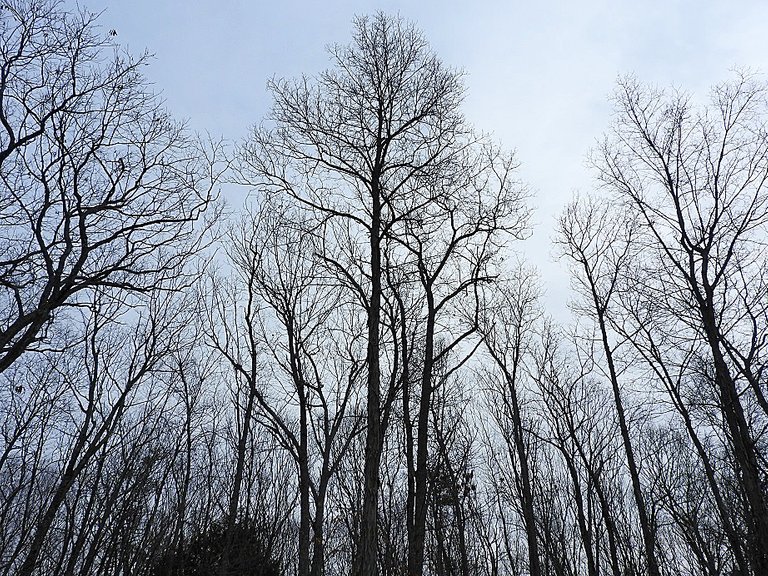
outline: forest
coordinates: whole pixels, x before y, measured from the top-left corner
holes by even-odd
[[[519,247],[532,230],[532,193],[519,174],[520,159],[464,117],[465,76],[442,62],[415,23],[384,13],[356,17],[346,41],[329,47],[327,69],[318,75],[268,81],[272,108],[238,143],[195,133],[173,116],[143,71],[149,57],[127,53],[94,13],[56,0],[9,0],[0,5],[0,576],[223,576],[765,576],[768,565],[768,85],[756,74],[738,72],[699,98],[678,88],[659,88],[627,75],[614,87],[612,124],[589,155],[595,185],[563,208],[552,248],[570,269],[572,319],[553,318],[546,309],[540,278]],[[236,187],[246,199],[240,207],[222,202],[223,187]]]

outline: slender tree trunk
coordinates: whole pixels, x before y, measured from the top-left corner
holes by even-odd
[[[414,539],[414,509],[416,497],[416,468],[413,441],[413,433],[410,409],[411,393],[410,366],[405,311],[402,301],[398,299],[401,315],[401,341],[403,362],[402,379],[403,425],[405,440],[405,453],[407,473],[406,518],[406,528],[408,543],[408,568],[410,573],[412,543]]]
[[[602,519],[605,524],[611,567],[613,576],[621,576],[621,571],[619,566],[618,549],[616,541],[617,533],[616,525],[611,516],[611,508],[609,504],[608,499],[602,485],[599,472],[594,470],[582,447],[577,442],[576,446],[580,456],[585,465],[591,483],[594,487],[594,490],[598,500]]]
[[[642,493],[638,469],[630,436],[627,423],[612,351],[609,343],[604,313],[593,287],[593,296],[596,308],[598,322],[601,333],[602,344],[608,366],[614,400],[629,471],[634,499],[636,504],[644,547],[645,557],[649,576],[661,576],[655,553],[655,542],[654,531],[650,523]]]
[[[748,568],[742,550],[742,543],[732,524],[730,515],[718,483],[711,463],[709,454],[696,433],[689,413],[678,391],[674,389],[670,382],[669,391],[675,406],[680,414],[689,437],[694,445],[704,468],[706,478],[713,495],[726,535],[740,573],[748,575]]]
[[[371,193],[372,197],[372,214],[370,232],[371,293],[368,311],[368,334],[367,357],[368,372],[367,383],[367,423],[364,470],[364,482],[362,512],[360,522],[360,535],[353,571],[355,576],[378,576],[377,551],[378,532],[377,528],[378,508],[379,470],[382,447],[380,373],[380,339],[379,335],[381,306],[381,201],[378,178],[378,174],[374,174]]]
[[[737,389],[720,347],[720,341],[714,313],[709,305],[702,309],[702,318],[708,343],[712,353],[715,370],[715,382],[719,393],[723,414],[733,446],[735,459],[748,508],[747,524],[749,560],[755,575],[768,573],[768,510],[764,490],[761,484],[755,444],[751,436]]]
[[[186,414],[185,429],[184,433],[185,439],[184,470],[180,497],[177,512],[176,534],[175,541],[176,554],[173,561],[175,566],[177,566],[183,571],[185,567],[184,564],[184,550],[186,546],[185,525],[185,521],[187,513],[189,490],[191,480],[192,468],[192,408],[188,397],[184,398]],[[185,394],[189,393],[185,382]],[[176,564],[181,561],[181,565]]]
[[[414,505],[413,528],[409,530],[408,571],[409,576],[419,576],[423,573],[425,540],[426,536],[428,462],[428,439],[434,357],[434,335],[435,321],[432,296],[428,293],[428,314],[426,322],[425,342],[418,418]]]
[[[520,466],[520,487],[522,494],[521,504],[525,525],[528,550],[530,576],[542,576],[540,561],[535,514],[528,455],[524,440],[522,418],[514,377],[508,384],[511,396],[513,427],[513,439]]]
[[[570,476],[574,491],[574,500],[576,505],[577,521],[587,562],[587,574],[590,576],[597,576],[598,572],[593,549],[593,543],[592,534],[586,518],[584,502],[577,470],[570,454],[567,454],[564,448],[560,451],[565,461]]]
[[[299,391],[300,401],[300,419],[299,458],[299,486],[300,508],[298,576],[308,576],[310,571],[310,532],[311,528],[310,507],[310,482],[308,462],[308,430],[306,398],[304,387],[302,384]]]
[[[243,417],[242,430],[238,439],[235,469],[232,491],[229,498],[224,538],[224,548],[222,554],[222,558],[219,568],[219,573],[223,576],[228,576],[234,542],[234,534],[242,489],[248,440],[255,397],[255,382],[249,382],[246,407]],[[251,361],[252,375],[256,373],[255,358]]]
[[[324,522],[325,498],[326,488],[323,484],[325,480],[321,480],[321,485],[318,491],[318,497],[315,503],[315,517],[313,525],[313,550],[310,574],[312,576],[322,576],[324,572],[325,559]]]
[[[531,480],[531,475],[525,442],[521,411],[517,391],[517,378],[521,352],[521,343],[518,335],[513,351],[514,357],[511,371],[504,361],[490,345],[488,349],[496,364],[501,368],[504,381],[505,390],[502,394],[506,409],[511,412],[512,424],[512,446],[509,445],[509,439],[505,439],[509,450],[514,452],[520,467],[518,479],[521,501],[521,505],[528,549],[529,570],[530,576],[540,576],[545,573],[542,569]]]
[[[454,504],[454,515],[456,519],[458,535],[458,548],[460,563],[461,576],[470,576],[469,562],[466,537],[466,519],[462,505],[462,501],[459,494],[457,492]]]

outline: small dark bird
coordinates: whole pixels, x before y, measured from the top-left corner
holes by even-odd
[[[117,36],[117,31],[115,29],[111,29],[110,31],[109,29],[109,35],[115,37],[113,36]]]
[[[15,392],[18,393],[22,393],[23,391],[23,386],[19,385],[15,387]]]

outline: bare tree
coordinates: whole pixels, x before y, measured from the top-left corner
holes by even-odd
[[[617,361],[622,340],[615,343],[611,342],[611,329],[609,317],[609,308],[616,296],[623,269],[635,248],[633,240],[637,228],[632,220],[619,218],[608,209],[588,200],[580,204],[573,204],[567,208],[559,223],[558,245],[574,267],[575,286],[584,302],[578,306],[593,318],[599,331],[599,340],[608,378],[612,388],[616,412],[627,461],[638,518],[643,540],[647,568],[650,576],[660,576],[658,561],[655,553],[656,529],[649,514],[641,482],[638,463],[633,445],[625,403],[625,398],[619,378],[622,370]]]
[[[432,174],[415,179],[412,203],[422,205],[394,224],[388,238],[392,240],[386,258],[387,276],[400,310],[403,375],[402,382],[407,466],[410,477],[407,508],[409,548],[409,574],[420,574],[423,569],[426,527],[428,467],[430,444],[432,395],[453,373],[467,362],[481,342],[476,336],[484,306],[482,295],[484,287],[497,281],[499,276],[499,256],[511,237],[524,236],[528,212],[524,202],[524,188],[513,178],[514,160],[482,140],[460,140],[462,146]],[[410,411],[410,396],[417,392],[415,427]],[[406,291],[410,300],[407,312],[403,299],[402,291]]]
[[[185,263],[201,236],[195,223],[209,204],[220,169],[217,144],[206,150],[168,115],[140,72],[148,56],[135,59],[121,52],[96,25],[97,15],[81,10],[69,13],[61,2],[19,0],[4,3],[0,12],[0,236],[4,249],[0,262],[0,373],[5,371],[28,349],[64,344],[65,334],[60,329],[54,338],[56,318],[89,298],[85,292],[103,287],[121,287],[114,297],[157,289],[183,273]]]
[[[711,383],[717,393],[745,501],[749,561],[755,575],[768,571],[768,500],[764,487],[766,471],[757,452],[756,434],[745,404],[752,401],[767,413],[762,380],[757,376],[763,365],[766,314],[764,277],[766,256],[762,241],[768,224],[768,140],[765,129],[766,108],[765,87],[745,76],[713,88],[711,107],[696,109],[685,94],[670,95],[644,88],[631,79],[622,83],[616,96],[620,115],[615,136],[607,141],[599,161],[601,178],[642,223],[645,241],[653,252],[646,265],[668,281],[667,294],[674,285],[686,296],[677,300],[683,325],[688,324],[697,335],[713,367]],[[651,284],[651,291],[666,287]]]
[[[600,340],[586,333],[564,334],[552,324],[546,324],[533,354],[532,374],[540,400],[538,410],[543,425],[539,434],[541,442],[553,447],[560,459],[568,480],[561,489],[571,495],[573,505],[564,511],[572,517],[578,532],[570,538],[583,549],[583,563],[579,562],[578,553],[574,553],[574,570],[596,575],[606,571],[616,575],[638,571],[631,553],[634,543],[627,537],[625,503],[621,486],[624,482],[624,450],[614,406],[613,392],[601,382],[601,371],[594,363],[599,357],[592,349]],[[540,474],[539,482],[547,483],[546,474]]]
[[[375,574],[380,459],[388,420],[387,412],[398,386],[404,386],[399,371],[405,366],[396,325],[402,321],[397,313],[383,312],[383,300],[396,301],[389,279],[398,283],[403,274],[389,274],[392,268],[409,266],[417,273],[425,293],[426,339],[422,353],[418,424],[411,473],[415,478],[410,499],[409,571],[421,574],[426,506],[428,427],[434,353],[434,332],[441,323],[440,315],[492,274],[485,267],[498,246],[497,234],[504,231],[520,232],[525,216],[519,185],[511,179],[512,161],[469,131],[459,111],[463,90],[459,74],[442,66],[421,35],[410,23],[380,15],[356,20],[353,44],[331,48],[334,68],[311,80],[272,82],[274,105],[270,120],[275,128],[257,128],[242,150],[242,177],[248,184],[293,198],[314,217],[325,243],[324,258],[365,310],[367,321],[367,416],[363,503],[355,573]],[[466,277],[456,272],[459,265],[474,270]],[[457,334],[456,345],[467,337]]]
[[[233,369],[236,381],[244,382],[242,399],[234,403],[241,407],[240,444],[246,435],[269,434],[292,457],[298,472],[299,521],[298,532],[298,574],[322,574],[325,564],[325,515],[330,485],[353,439],[361,430],[361,422],[355,415],[357,400],[356,388],[364,371],[364,326],[355,306],[344,300],[346,292],[339,289],[335,276],[329,274],[321,255],[321,245],[311,230],[288,208],[265,201],[230,231],[226,245],[233,273],[229,280],[214,279],[203,307],[211,319],[204,330],[210,343]],[[236,474],[230,514],[236,511],[242,473]],[[236,470],[244,469],[250,456],[243,450],[238,451]]]
[[[541,313],[538,308],[536,288],[532,285],[536,277],[521,268],[513,281],[498,286],[493,294],[495,300],[483,311],[481,331],[485,348],[492,361],[493,368],[487,370],[486,378],[488,382],[488,409],[497,426],[506,449],[506,459],[511,464],[519,499],[527,545],[528,567],[531,576],[541,576],[543,572],[534,499],[534,479],[529,446],[532,436],[526,427],[522,404],[524,384],[526,377],[526,359],[531,351],[533,328]]]
[[[336,238],[350,237],[337,255],[325,254],[358,297],[367,314],[367,417],[363,506],[354,574],[376,574],[379,470],[384,431],[382,425],[381,308],[383,286],[382,243],[395,222],[418,206],[410,192],[414,178],[435,168],[449,153],[461,120],[457,110],[462,90],[458,75],[444,67],[429,50],[419,32],[403,21],[380,15],[356,20],[353,44],[330,49],[335,67],[313,80],[272,82],[274,104],[271,116],[276,130],[256,129],[242,152],[249,182],[289,195],[338,230]]]
[[[137,557],[132,542],[143,542],[149,552],[160,543],[165,520],[159,520],[160,499],[155,490],[167,478],[181,451],[157,443],[167,417],[166,361],[178,347],[178,335],[186,318],[177,308],[179,293],[196,278],[192,258],[203,246],[207,224],[200,218],[210,205],[222,169],[220,144],[204,145],[171,118],[140,72],[148,60],[123,53],[98,27],[96,15],[80,9],[72,11],[61,1],[5,1],[0,9],[0,239],[0,377],[5,401],[0,409],[4,442],[0,450],[0,474],[16,478],[3,495],[1,515],[16,518],[3,528],[2,571],[23,574],[98,570],[99,562],[117,562],[114,573],[133,571]],[[122,525],[133,536],[109,541],[115,525]],[[140,429],[147,433],[145,445],[129,434]],[[136,474],[129,470],[132,456],[138,460]]]
[[[121,506],[133,499],[137,506],[141,501],[133,490],[143,492],[153,479],[157,459],[175,459],[161,444],[152,445],[153,428],[164,421],[163,403],[167,397],[161,384],[166,360],[176,340],[175,336],[183,327],[183,317],[171,302],[171,295],[166,294],[161,298],[151,299],[146,306],[126,311],[110,297],[94,299],[89,309],[83,310],[85,335],[82,345],[45,358],[56,367],[46,379],[35,381],[33,390],[20,392],[24,403],[47,398],[36,393],[37,388],[50,388],[63,404],[55,417],[40,421],[40,428],[26,429],[11,448],[30,444],[38,447],[30,465],[38,471],[24,481],[29,488],[21,505],[29,515],[13,546],[3,552],[5,568],[17,574],[29,575],[45,565],[49,573],[57,573],[55,553],[72,552],[72,560],[80,559],[80,552],[86,553],[84,535],[78,536],[79,522],[100,514],[101,498],[106,498],[109,513],[119,517]],[[146,434],[145,442],[131,443],[127,421],[133,422],[133,429],[143,429]],[[128,461],[136,455],[136,476],[122,456]],[[111,524],[101,516],[100,531]],[[121,462],[120,467],[110,470],[110,462]],[[141,470],[141,461],[149,465],[145,475]],[[59,570],[69,563],[59,558]],[[14,500],[5,500],[4,513]],[[104,534],[95,534],[96,544]],[[128,321],[129,314],[136,316],[133,322]],[[33,413],[38,409],[28,404]]]

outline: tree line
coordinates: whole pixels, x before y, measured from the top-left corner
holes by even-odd
[[[148,57],[125,53],[92,13],[54,0],[11,0],[0,7],[0,575],[95,574],[158,576],[217,575],[491,576],[768,575],[768,404],[766,400],[768,163],[766,83],[744,73],[713,88],[707,101],[623,77],[614,92],[614,123],[590,155],[596,187],[564,207],[555,230],[555,248],[571,272],[573,322],[561,325],[547,315],[538,277],[516,246],[531,233],[529,195],[514,155],[468,124],[461,110],[465,90],[462,74],[444,65],[412,23],[382,14],[354,19],[351,42],[329,48],[330,68],[316,76],[270,81],[270,114],[236,145],[199,137],[171,116],[142,73]],[[225,210],[218,193],[225,183],[248,191],[244,208]]]

